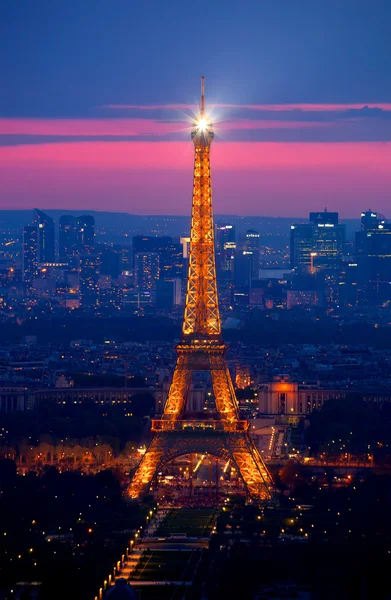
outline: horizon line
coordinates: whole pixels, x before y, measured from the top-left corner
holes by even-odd
[[[51,208],[39,208],[43,212],[48,212],[53,211],[67,213],[84,213],[86,214],[94,212],[99,213],[105,213],[113,215],[126,215],[136,217],[156,218],[161,217],[167,217],[186,218],[191,217],[191,210],[186,214],[158,213],[151,214],[141,213],[137,213],[122,211],[115,211],[95,209],[73,209]],[[299,219],[308,218],[309,213],[304,216],[297,215],[293,216],[270,215],[254,214],[214,213],[214,217],[241,218],[281,219]],[[30,208],[0,208],[0,213],[5,212],[10,212],[33,211],[38,207],[34,206]],[[343,220],[351,220],[360,219],[361,213],[365,210],[373,210],[370,208],[360,210],[358,216],[340,217]],[[331,213],[336,212],[339,214],[339,210],[314,210],[309,211],[312,212],[327,212]],[[374,210],[374,212],[380,212],[375,210]]]

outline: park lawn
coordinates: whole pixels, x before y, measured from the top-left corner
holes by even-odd
[[[193,577],[194,571],[199,559],[200,554],[199,550],[187,551],[150,551],[146,550],[143,554],[138,564],[136,569],[132,574],[131,581],[139,580],[148,581],[191,581]]]
[[[206,537],[210,532],[214,524],[216,511],[213,509],[173,509],[167,516],[156,532],[156,536],[166,537],[177,534],[185,534],[189,537]]]

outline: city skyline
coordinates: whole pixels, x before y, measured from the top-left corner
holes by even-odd
[[[42,207],[126,212],[138,214],[190,214],[192,149],[189,139],[190,118],[196,109],[198,86],[193,84],[200,74],[207,76],[209,107],[217,136],[213,151],[215,213],[293,217],[304,217],[311,210],[338,210],[342,218],[353,217],[369,207],[387,215],[391,180],[390,165],[391,113],[389,73],[389,41],[385,27],[391,8],[379,1],[374,8],[349,0],[336,12],[331,4],[321,9],[301,0],[302,12],[282,1],[276,6],[249,2],[248,10],[238,14],[230,1],[222,11],[216,6],[199,6],[208,26],[199,29],[199,52],[194,56],[194,36],[185,35],[193,16],[190,8],[173,1],[165,12],[154,2],[151,17],[144,6],[130,7],[120,1],[119,10],[106,11],[103,3],[86,3],[77,11],[73,1],[61,8],[42,2],[22,9],[7,4],[1,8],[2,48],[9,59],[4,73],[10,84],[0,95],[0,181],[3,190],[0,207],[6,209]],[[164,58],[158,55],[164,43]]]

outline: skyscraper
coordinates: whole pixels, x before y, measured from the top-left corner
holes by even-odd
[[[71,215],[61,215],[59,222],[59,254],[60,262],[65,262],[77,253],[78,243],[78,237],[77,218]]]
[[[142,290],[154,290],[156,287],[156,283],[160,275],[159,258],[159,254],[155,252],[139,252],[134,255],[134,284],[137,289]]]
[[[37,232],[38,262],[48,262],[52,263],[55,262],[55,228],[53,219],[41,210],[35,208],[33,211],[33,222],[37,227]]]
[[[327,224],[338,225],[339,221],[339,216],[338,212],[330,212],[326,209],[321,212],[310,212],[309,218],[309,222],[316,225],[321,224],[325,225]]]
[[[291,225],[291,267],[299,271],[306,271],[311,272],[329,270],[334,270],[341,265],[344,250],[346,230],[346,226],[338,223],[338,213],[323,211],[325,212],[310,213],[310,223],[298,224]]]
[[[386,223],[384,216],[378,213],[371,210],[369,210],[361,213],[361,231],[368,231],[373,230],[378,228],[378,225]]]
[[[105,275],[110,275],[113,279],[117,279],[122,271],[121,258],[121,253],[120,249],[114,248],[109,246],[101,245],[96,245],[95,248],[100,254],[100,274]]]
[[[361,231],[357,232],[355,238],[356,255],[355,259],[358,269],[358,279],[359,287],[363,289],[365,298],[368,303],[374,305],[380,304],[391,299],[391,224],[386,223],[385,218],[381,215],[372,211],[368,211],[361,214]]]
[[[32,281],[37,275],[38,253],[38,228],[34,225],[24,226],[22,233],[22,272],[23,280],[26,286],[31,286]]]
[[[156,279],[170,280],[179,278],[182,279],[184,266],[183,251],[181,243],[168,236],[155,237],[149,236],[135,236],[133,239],[133,255],[134,275],[135,285],[140,289],[154,289]]]
[[[93,247],[95,239],[95,221],[93,216],[89,215],[82,215],[77,218],[78,244],[79,251],[85,251],[90,249]]]
[[[96,254],[85,253],[80,256],[79,281],[80,306],[85,310],[93,310],[99,307],[99,278],[100,256]]]
[[[244,250],[249,258],[251,265],[250,269],[251,271],[251,277],[253,281],[259,278],[260,260],[260,235],[257,231],[253,230],[247,230],[245,233],[245,246]]]
[[[236,243],[235,226],[231,224],[220,224],[215,224],[215,241],[216,263],[216,267],[217,277],[219,281],[228,283],[233,281],[234,275],[234,270],[236,247]]]

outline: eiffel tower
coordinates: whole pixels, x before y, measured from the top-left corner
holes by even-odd
[[[199,114],[194,123],[191,134],[195,149],[190,247],[186,302],[181,341],[176,347],[177,361],[162,418],[152,420],[153,438],[137,468],[128,489],[129,498],[137,498],[148,490],[155,475],[169,462],[179,456],[195,453],[207,453],[231,462],[243,481],[249,496],[255,500],[271,500],[273,492],[273,481],[249,433],[249,422],[240,418],[239,409],[226,359],[226,347],[222,338],[216,279],[214,240],[214,224],[212,206],[210,155],[211,144],[214,137],[213,128],[205,112],[204,91],[204,76],[201,80],[201,101]],[[193,371],[210,371],[217,412],[212,420],[194,420],[185,412]]]

